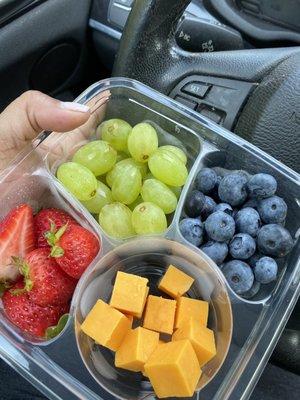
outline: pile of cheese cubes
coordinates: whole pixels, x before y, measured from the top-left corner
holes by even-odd
[[[137,372],[142,372],[150,381],[158,398],[173,397],[188,397],[193,395],[201,374],[201,367],[214,357],[216,353],[215,341],[213,331],[207,328],[208,310],[208,302],[183,296],[190,288],[194,282],[192,278],[174,266],[170,265],[159,283],[159,289],[172,299],[149,295],[148,279],[119,271],[117,274],[112,294],[110,305],[99,299],[81,326],[82,331],[99,344],[115,351],[115,367]],[[141,319],[143,315],[143,321],[137,328],[132,329],[133,318]],[[169,335],[170,342],[160,340],[160,333]]]

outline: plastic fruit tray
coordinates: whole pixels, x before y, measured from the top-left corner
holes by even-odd
[[[65,134],[50,134],[46,131],[0,175],[0,219],[13,207],[26,201],[36,209],[52,206],[64,209],[98,236],[103,244],[101,250],[81,279],[73,296],[69,321],[60,335],[48,342],[39,341],[25,336],[6,320],[1,309],[0,328],[0,356],[47,396],[52,399],[107,399],[114,398],[95,381],[82,361],[75,339],[74,318],[83,284],[94,271],[104,255],[114,249],[118,249],[121,242],[106,236],[96,221],[74,197],[67,192],[55,178],[56,167],[62,162],[69,159],[79,146],[92,137],[98,124],[107,118],[123,118],[133,125],[142,121],[150,121],[159,127],[162,144],[182,144],[189,157],[189,177],[182,191],[177,208],[163,237],[188,246],[178,228],[186,195],[191,188],[197,172],[204,166],[219,166],[230,169],[244,169],[251,173],[263,172],[272,174],[278,182],[278,194],[285,198],[288,206],[286,226],[296,243],[292,251],[280,266],[279,277],[275,284],[265,285],[263,290],[249,301],[238,296],[227,286],[232,308],[233,326],[232,339],[227,356],[221,368],[213,380],[193,397],[201,399],[244,399],[248,398],[272,351],[300,293],[299,232],[300,210],[300,176],[254,146],[165,96],[136,81],[120,78],[112,78],[92,85],[76,100],[81,103],[89,104],[94,111],[87,123],[79,129]],[[103,108],[96,108],[100,98],[110,93],[109,100]],[[211,266],[220,277],[220,269],[211,261]],[[201,257],[206,257],[200,250],[196,250]]]

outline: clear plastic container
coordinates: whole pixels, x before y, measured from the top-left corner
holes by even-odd
[[[82,286],[99,266],[103,255],[114,249],[118,250],[120,242],[106,236],[92,216],[57,181],[54,174],[59,163],[69,158],[76,148],[93,136],[97,125],[104,119],[115,117],[122,118],[133,124],[147,120],[161,127],[160,142],[177,143],[184,147],[189,155],[189,178],[182,191],[179,203],[164,237],[182,243],[186,243],[179,232],[178,225],[185,198],[193,183],[197,171],[203,166],[221,166],[231,169],[245,169],[250,173],[269,172],[277,178],[279,190],[288,204],[288,213],[286,225],[296,242],[293,250],[281,265],[280,276],[275,285],[266,285],[264,290],[251,300],[245,300],[238,296],[227,286],[231,302],[233,322],[232,339],[226,359],[213,380],[193,397],[201,399],[244,399],[248,398],[268,359],[300,293],[299,237],[300,206],[299,175],[247,142],[190,110],[144,85],[129,79],[115,78],[97,83],[86,90],[76,101],[89,104],[94,111],[86,126],[67,134],[53,134],[43,133],[33,144],[35,149],[29,148],[20,155],[9,168],[0,175],[0,219],[14,206],[26,201],[35,207],[51,205],[66,209],[82,224],[86,226],[102,239],[102,249],[82,278],[73,297],[70,320],[62,333],[52,341],[42,342],[28,340],[2,316],[0,322],[0,356],[51,399],[107,399],[115,398],[96,382],[84,364],[76,346],[74,325],[72,320],[80,298]],[[97,108],[100,99],[111,94],[105,107]],[[219,276],[218,267],[211,262],[211,269]],[[197,255],[206,258],[198,249]]]

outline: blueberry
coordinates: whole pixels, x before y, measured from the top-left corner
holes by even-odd
[[[255,281],[254,282],[252,286],[247,292],[243,293],[242,297],[246,299],[250,299],[252,298],[259,292],[261,285],[259,282]]]
[[[205,194],[207,194],[215,187],[217,180],[217,175],[215,171],[213,169],[209,168],[202,168],[198,173],[195,180],[195,184],[197,189]]]
[[[217,265],[221,265],[227,256],[228,252],[228,247],[226,243],[222,242],[221,242],[210,241],[200,247],[200,249],[212,259]]]
[[[261,199],[273,196],[277,189],[277,183],[274,177],[268,174],[263,173],[259,173],[254,175],[249,179],[249,180],[247,184],[248,193],[250,198],[256,198]]]
[[[258,200],[253,198],[250,199],[242,205],[242,208],[250,207],[251,208],[257,209],[258,204]]]
[[[278,267],[276,262],[273,258],[267,257],[261,257],[257,262],[254,268],[254,272],[255,278],[258,282],[265,284],[269,283],[275,280],[276,280],[277,276]]]
[[[205,220],[208,216],[209,215],[213,212],[216,206],[216,202],[210,197],[209,196],[205,196],[205,202],[201,212],[201,217]]]
[[[188,194],[185,204],[185,211],[188,216],[193,218],[194,217],[200,216],[202,210],[205,203],[205,196],[202,192],[195,190],[194,190]]]
[[[276,224],[269,224],[263,226],[260,230],[257,237],[257,243],[258,249],[262,254],[278,257],[282,257],[288,254],[291,250],[293,246],[293,240],[289,232],[285,228],[280,225]]]
[[[218,211],[222,211],[232,216],[233,209],[232,208],[229,204],[225,203],[220,203],[218,204],[217,204],[214,210],[214,212]]]
[[[232,289],[238,294],[243,294],[250,290],[254,282],[254,275],[249,265],[244,262],[240,260],[233,260],[226,263],[222,269],[222,271]]]
[[[255,209],[248,207],[246,208],[242,208],[239,212],[238,210],[237,214],[235,218],[236,226],[236,231],[240,233],[247,233],[253,237],[256,237],[261,226],[261,223],[259,214]]]
[[[249,234],[245,233],[239,233],[235,235],[234,235],[229,245],[229,251],[232,257],[236,259],[246,260],[247,259],[251,257],[255,252],[256,248],[256,244],[254,239]]]
[[[268,224],[271,223],[279,223],[284,221],[287,213],[287,206],[284,200],[280,197],[276,196],[273,196],[268,198],[260,200],[258,204],[258,211],[261,217],[262,221]]]
[[[250,257],[247,261],[247,262],[250,266],[250,267],[254,268],[256,264],[256,263],[260,258],[265,257],[261,254],[256,252],[256,253],[252,254],[254,255]]]
[[[205,229],[209,238],[214,241],[225,242],[231,239],[234,234],[235,230],[235,223],[233,218],[224,212],[218,211],[213,213],[206,219],[205,224]]]
[[[197,247],[202,243],[203,237],[203,226],[202,222],[198,219],[194,218],[186,218],[182,220],[181,220],[179,224],[179,228],[182,235],[186,240],[192,244]]]
[[[220,198],[223,202],[228,203],[232,206],[240,205],[245,201],[247,197],[247,193],[246,189],[247,179],[245,175],[238,173],[232,173],[225,176],[221,181],[219,185],[218,192]]]

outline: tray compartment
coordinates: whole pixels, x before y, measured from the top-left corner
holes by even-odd
[[[255,147],[183,106],[144,85],[129,79],[113,78],[95,84],[87,89],[76,101],[94,105],[98,95],[110,91],[111,97],[109,104],[100,112],[95,113],[94,118],[98,118],[97,123],[105,117],[100,113],[106,112],[105,118],[116,116],[116,112],[134,124],[135,115],[128,112],[128,104],[134,103],[140,120],[145,119],[159,124],[164,129],[185,141],[190,134],[196,135],[194,146],[188,146],[193,159],[197,158],[197,162],[193,164],[188,181],[183,189],[173,222],[166,236],[179,241],[183,240],[178,231],[178,223],[183,202],[199,166],[206,165],[213,166],[214,162],[230,168],[241,168],[251,162],[251,172],[261,171],[263,165],[265,173],[269,171],[278,179],[279,187],[285,189],[281,193],[286,196],[285,190],[288,189],[291,200],[287,225],[291,224],[291,231],[297,236],[299,220],[299,175],[284,166]],[[271,295],[257,301],[242,300],[229,290],[231,300],[233,317],[233,334],[230,348],[225,361],[212,383],[207,385],[194,398],[201,399],[226,400],[247,399],[261,372],[300,293],[299,240],[288,259],[286,269]],[[70,319],[62,336],[42,347],[34,345],[10,330],[8,325],[1,318],[0,327],[0,353],[3,358],[26,376],[31,382],[52,399],[84,399],[93,400],[114,399],[111,395],[95,382],[91,375],[85,367],[77,350],[73,323]],[[108,240],[94,220],[73,197],[66,194],[76,214],[78,209],[98,235],[102,236],[103,254],[119,244]],[[69,148],[72,148],[74,139],[70,137],[71,145],[64,155],[63,135],[57,135],[45,140],[38,146],[38,150],[43,148],[59,150],[60,162],[70,156]],[[30,161],[31,166],[25,170],[29,173],[35,171],[40,162],[36,155]],[[49,157],[45,160],[49,171],[55,172],[54,158]],[[5,186],[1,184],[1,200],[6,195],[8,180]],[[97,260],[94,261],[84,279],[97,267]],[[95,133],[92,126],[85,141]],[[54,178],[53,185],[57,188],[62,189]],[[16,163],[10,170],[14,174]],[[80,289],[79,284],[73,298]]]

